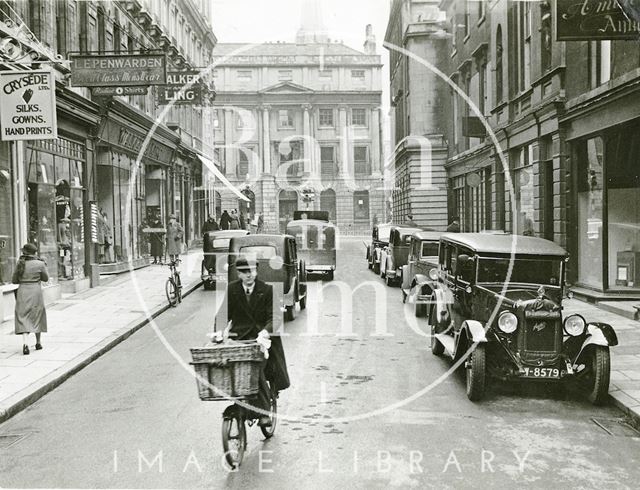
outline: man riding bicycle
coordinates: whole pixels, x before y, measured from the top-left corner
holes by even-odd
[[[260,389],[253,406],[265,412],[259,413],[259,425],[265,427],[271,425],[271,419],[266,415],[270,408],[270,391],[267,382],[268,380],[277,392],[283,390],[290,386],[284,351],[281,340],[279,336],[271,336],[273,332],[273,287],[257,278],[257,264],[250,262],[245,257],[238,257],[235,264],[239,279],[228,284],[226,300],[227,307],[227,321],[230,326],[229,334],[236,340],[251,340],[255,339],[268,350],[268,359],[264,362],[259,383]]]

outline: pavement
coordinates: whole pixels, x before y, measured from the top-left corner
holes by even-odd
[[[13,320],[0,324],[0,424],[33,403],[77,372],[124,340],[169,308],[164,289],[169,267],[157,265],[151,265],[142,269],[109,277],[101,277],[101,286],[73,295],[68,295],[47,308],[49,331],[42,336],[43,350],[37,351],[33,348],[36,340],[32,334],[29,339],[31,355],[22,355],[22,337],[14,335]],[[618,336],[619,345],[611,349],[611,380],[610,391],[611,401],[633,420],[640,428],[640,322],[619,314],[576,299],[571,299],[564,302],[564,314],[579,313],[589,322],[594,321],[612,324]],[[180,269],[183,283],[183,296],[188,294],[201,285],[200,274],[202,251],[191,251],[184,256]]]

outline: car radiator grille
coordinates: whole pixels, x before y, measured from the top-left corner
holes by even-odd
[[[561,330],[560,314],[541,312],[532,312],[525,315],[524,342],[524,351],[530,353],[538,353],[553,354],[558,353],[561,349]]]

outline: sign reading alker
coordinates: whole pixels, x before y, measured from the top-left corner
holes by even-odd
[[[578,40],[582,41],[595,40],[631,40],[640,38],[640,21],[632,0],[604,0],[557,0],[557,41],[564,41]],[[620,6],[621,2],[625,9]]]
[[[71,55],[71,85],[81,87],[108,87],[113,86],[117,87],[151,85],[163,85],[167,84],[166,75],[166,58],[164,54],[149,54],[145,55]]]

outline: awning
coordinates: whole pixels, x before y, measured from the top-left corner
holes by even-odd
[[[250,199],[243,195],[239,189],[229,182],[223,174],[218,170],[213,161],[201,155],[197,155],[203,164],[217,178],[230,190],[239,198],[247,202],[250,202]]]

